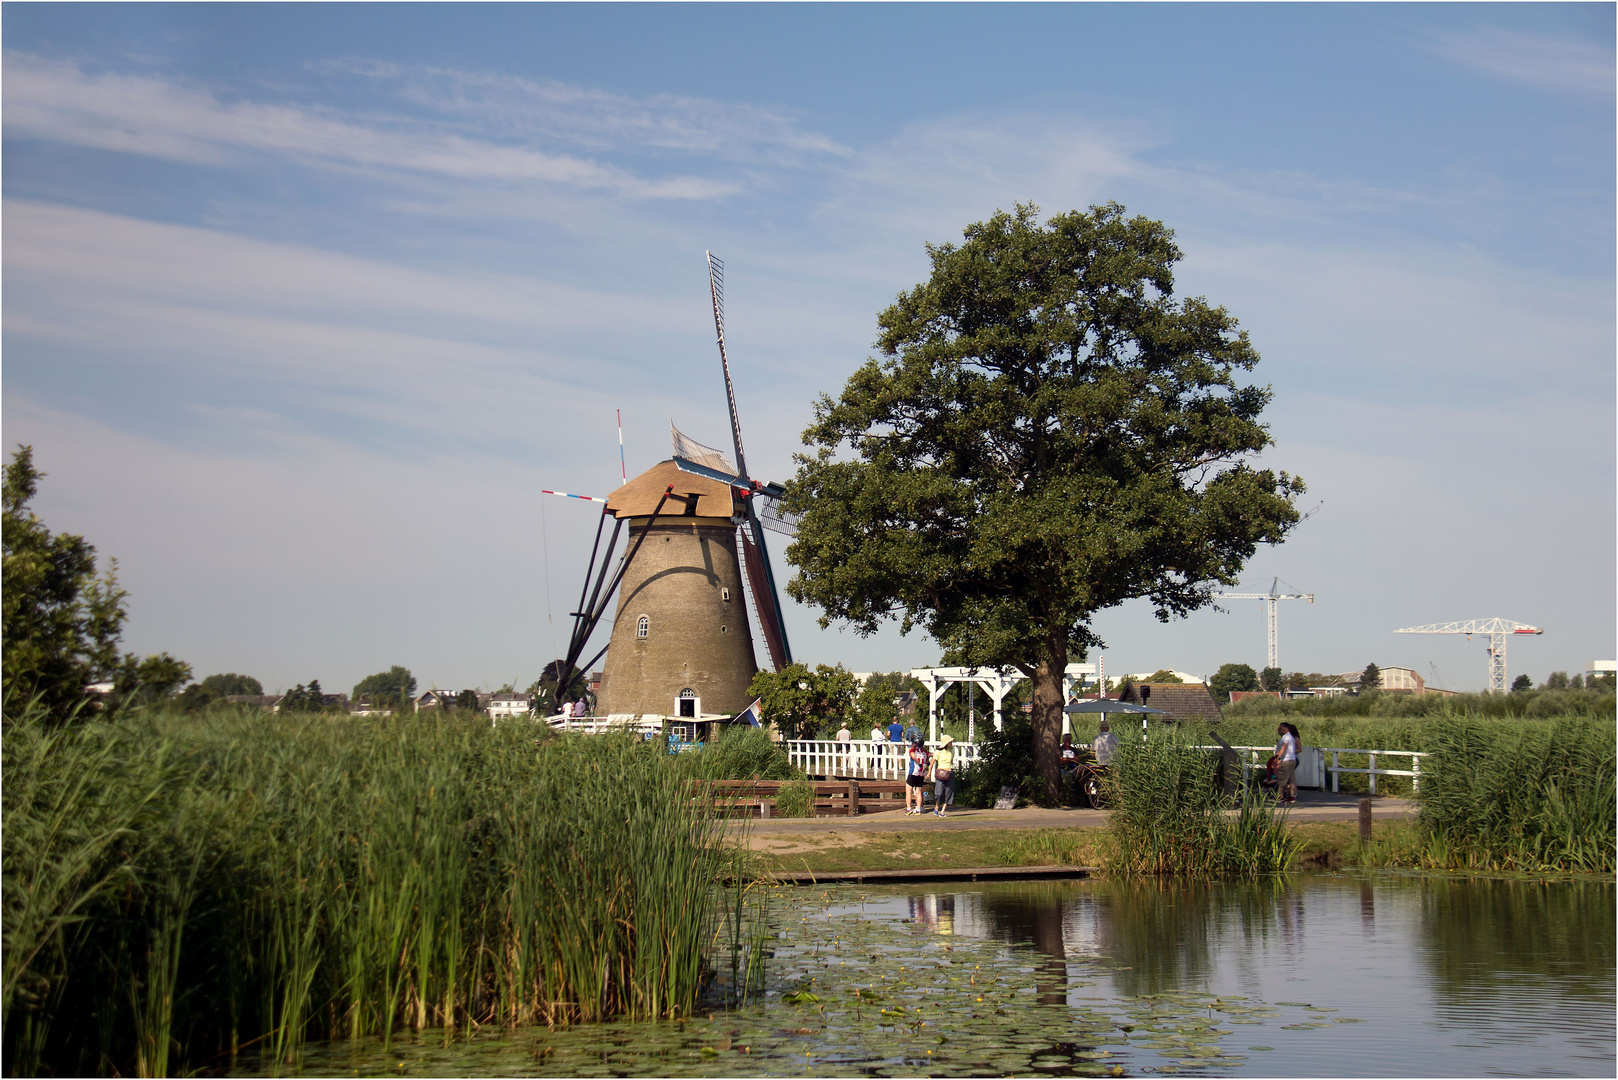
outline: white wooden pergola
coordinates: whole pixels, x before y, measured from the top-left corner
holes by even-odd
[[[983,689],[993,703],[993,723],[997,731],[1003,728],[1002,706],[1004,699],[1017,682],[1026,677],[1014,669],[999,669],[980,667],[912,668],[909,674],[923,683],[929,691],[929,739],[935,743],[939,737],[937,707],[944,693],[951,685],[969,683]],[[1072,697],[1074,686],[1092,681],[1097,672],[1097,665],[1089,663],[1068,664],[1063,675],[1064,705]],[[1068,718],[1064,712],[1063,734],[1071,731]]]

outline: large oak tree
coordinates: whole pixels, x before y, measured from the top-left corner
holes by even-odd
[[[1231,314],[1201,298],[1175,299],[1173,270],[1181,255],[1170,229],[1111,203],[1038,221],[1036,206],[1025,205],[966,228],[963,244],[928,245],[933,274],[879,315],[881,353],[851,376],[839,399],[820,398],[785,505],[804,516],[786,558],[798,568],[788,593],[867,634],[888,618],[925,630],[943,645],[946,663],[1017,669],[1032,680],[1034,756],[1053,793],[1058,782],[1063,669],[1101,642],[1091,627],[1096,613],[1135,598],[1148,598],[1162,621],[1208,605],[1214,588],[1232,583],[1259,543],[1278,543],[1296,523],[1301,480],[1250,463],[1271,441],[1259,418],[1271,391],[1237,381],[1259,356]]]

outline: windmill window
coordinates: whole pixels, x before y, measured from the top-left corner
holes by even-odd
[[[649,637],[649,618],[643,615],[638,618],[636,631],[637,637],[643,639]]]
[[[726,633],[728,628],[724,625],[721,625],[720,630],[721,634]]]
[[[729,587],[722,587],[721,592],[723,602],[729,602],[731,598]]]

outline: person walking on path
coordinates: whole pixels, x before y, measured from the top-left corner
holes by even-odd
[[[935,805],[933,813],[941,818],[947,816],[947,808],[953,801],[955,789],[953,739],[950,735],[945,735],[938,750],[933,756],[933,776],[935,784]]]
[[[905,738],[903,724],[896,718],[887,726],[888,753],[893,757],[902,757],[905,751]]]
[[[925,786],[931,774],[932,766],[932,755],[922,740],[917,739],[912,742],[906,756],[906,814],[918,815],[923,812]]]
[[[1299,741],[1294,727],[1284,722],[1278,726],[1278,742],[1274,752],[1277,760],[1276,776],[1278,797],[1285,804],[1296,803],[1297,789],[1295,782]]]

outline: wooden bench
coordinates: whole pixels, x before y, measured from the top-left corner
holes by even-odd
[[[903,781],[852,780],[808,781],[813,792],[812,817],[850,816],[903,809]],[[738,816],[771,818],[781,789],[798,781],[720,780],[706,782],[707,796],[712,805]]]

